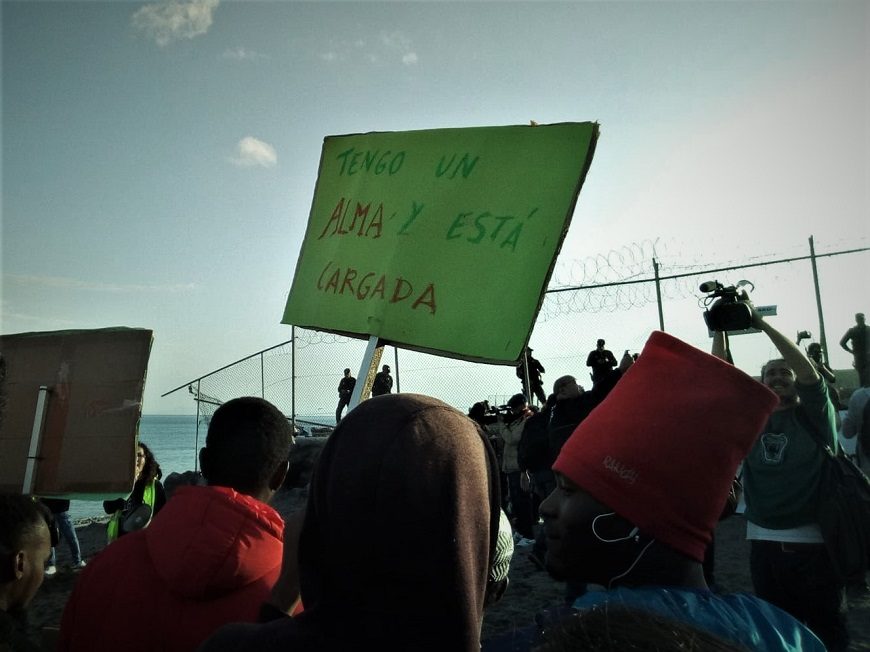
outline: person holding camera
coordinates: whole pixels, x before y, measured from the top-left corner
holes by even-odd
[[[751,314],[751,325],[765,334],[783,357],[765,362],[761,371],[761,382],[779,396],[779,402],[745,460],[743,476],[748,538],[751,543],[750,568],[755,594],[791,614],[810,628],[832,652],[846,649],[850,643],[844,613],[845,587],[835,574],[828,555],[817,519],[818,488],[825,452],[816,442],[813,431],[823,433],[832,450],[837,451],[835,414],[825,382],[810,359],[794,343],[765,320],[748,300],[742,299]],[[726,360],[724,332],[714,332],[713,354]]]
[[[507,403],[510,412],[494,424],[493,429],[504,442],[501,465],[501,470],[507,481],[509,501],[509,512],[511,523],[519,537],[530,543],[534,538],[531,508],[531,499],[527,491],[522,488],[521,473],[518,457],[518,448],[526,422],[534,413],[529,407],[525,396],[519,393],[512,396]]]
[[[598,339],[596,343],[596,348],[588,354],[586,365],[591,368],[591,377],[594,387],[606,379],[612,370],[618,363],[613,353],[609,350],[605,349],[605,339]]]
[[[806,349],[806,353],[818,373],[826,382],[830,399],[836,411],[843,409],[843,406],[836,383],[836,375],[828,363],[824,358],[821,344],[817,342],[811,342]]]

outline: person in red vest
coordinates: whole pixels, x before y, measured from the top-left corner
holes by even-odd
[[[284,520],[268,503],[285,478],[293,438],[290,423],[274,405],[257,397],[236,398],[219,407],[210,421],[205,447],[200,451],[201,470],[208,486],[180,486],[147,528],[132,532],[108,546],[83,571],[64,610],[60,632],[59,650],[189,651],[197,648],[215,629],[228,622],[256,622],[261,603],[268,599],[281,570],[284,541]]]

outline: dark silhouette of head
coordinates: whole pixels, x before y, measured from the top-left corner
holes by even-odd
[[[0,611],[7,611],[24,608],[32,599],[41,585],[44,578],[44,568],[50,554],[51,540],[48,523],[50,518],[47,508],[33,500],[30,496],[16,495],[0,495]]]
[[[289,452],[294,442],[290,422],[275,406],[263,399],[255,397],[243,397],[234,399],[220,406],[211,419],[206,440],[206,445],[200,452],[200,461],[203,474],[209,485],[225,486],[267,502],[283,482],[288,466]]]
[[[480,425],[484,425],[487,411],[487,406],[485,402],[477,402],[469,409],[468,416],[474,421]]]
[[[553,390],[556,401],[574,398],[583,393],[582,389],[578,384],[575,377],[571,375],[566,375],[557,379],[554,383]]]
[[[507,404],[511,408],[519,408],[526,404],[526,398],[522,393],[518,393],[510,397]]]
[[[299,549],[300,581],[306,609],[296,620],[300,629],[317,638],[319,650],[377,649],[479,652],[484,604],[499,584],[510,562],[497,550],[501,518],[497,460],[482,431],[472,420],[437,399],[413,394],[393,394],[363,402],[342,420],[326,443],[313,474]],[[373,537],[363,533],[389,531],[389,537]]]

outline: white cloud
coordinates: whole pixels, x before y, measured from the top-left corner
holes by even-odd
[[[269,59],[268,55],[240,46],[228,49],[222,53],[221,58],[230,60],[243,61],[249,61],[263,59]]]
[[[154,40],[158,46],[163,47],[176,40],[183,39],[191,39],[207,32],[212,23],[212,14],[218,5],[220,0],[191,0],[184,2],[173,0],[144,5],[134,13],[131,20],[133,27],[141,31]]]
[[[408,66],[415,65],[418,61],[417,53],[412,50],[412,43],[409,37],[400,32],[395,32],[389,33],[383,32],[379,35],[381,43],[388,52],[394,54],[398,53],[403,64]]]
[[[381,43],[388,49],[397,50],[407,50],[411,47],[411,42],[409,38],[400,32],[394,32],[390,33],[382,32],[380,36]]]
[[[277,162],[277,155],[274,147],[267,143],[251,136],[247,136],[239,141],[237,145],[237,155],[230,159],[232,163],[240,167],[250,167],[254,166],[271,167],[275,166]]]
[[[368,42],[360,38],[351,42],[335,42],[329,43],[329,50],[321,52],[317,55],[320,59],[328,63],[333,63],[339,61],[365,61],[375,65],[383,65],[398,61],[407,66],[417,65],[419,59],[410,38],[403,33],[397,32],[381,32],[376,39]]]
[[[19,312],[11,302],[4,300],[0,306],[0,314],[2,318],[0,322],[0,332],[6,334],[19,331],[30,330],[35,328],[44,330],[53,329],[64,329],[83,326],[78,322],[73,320],[59,318],[49,310],[50,316]]]

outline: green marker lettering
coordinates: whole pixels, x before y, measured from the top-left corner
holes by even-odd
[[[495,241],[499,233],[506,222],[514,219],[514,216],[508,216],[494,216],[498,223],[498,224],[494,232],[490,236],[493,241]]]
[[[374,152],[366,151],[363,164],[367,172],[370,172],[376,157],[380,150],[375,150]]]
[[[424,205],[422,202],[418,205],[416,201],[412,200],[411,214],[405,222],[400,229],[398,233],[400,235],[407,234],[408,229],[411,225],[417,218],[423,210]]]
[[[464,213],[460,213],[455,219],[452,225],[448,230],[447,235],[447,239],[454,239],[462,236],[461,232],[454,235],[454,231],[461,228],[465,223],[465,219],[471,215],[472,215],[471,211]]]
[[[477,216],[474,221],[475,226],[478,230],[478,236],[475,238],[468,238],[468,241],[477,244],[481,242],[484,237],[486,233],[486,228],[481,222],[484,218],[492,216],[490,212],[486,211]]]
[[[453,153],[449,162],[445,163],[446,159],[446,155],[442,156],[437,165],[435,171],[435,176],[439,178],[445,176],[451,180],[456,178],[457,174],[461,174],[463,178],[468,178],[479,159],[478,155],[471,159],[469,153],[466,153],[456,162],[457,153]]]
[[[363,155],[363,152],[355,152],[351,159],[350,165],[347,172],[348,176],[355,174],[359,166],[359,162]]]
[[[353,146],[338,155],[336,158],[341,160],[342,162],[341,168],[339,174],[340,176],[345,174],[345,167],[347,162],[347,158],[354,150]]]
[[[500,248],[504,248],[506,246],[510,246],[513,252],[514,251],[523,227],[523,223],[519,222],[513,228],[505,239],[500,246]]]

